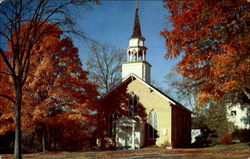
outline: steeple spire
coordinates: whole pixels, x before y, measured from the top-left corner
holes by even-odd
[[[138,8],[136,7],[135,15],[133,32],[131,37],[129,40],[129,46],[127,49],[127,62],[126,62],[122,64],[122,78],[124,79],[129,75],[132,73],[133,74],[145,81],[146,83],[150,83],[150,70],[151,66],[146,60],[146,53],[147,49],[144,45],[145,38],[143,36],[142,38],[140,24],[138,13]]]
[[[139,22],[138,8],[136,8],[135,16],[134,23],[133,32],[131,38],[140,38],[144,39],[141,34],[140,21]]]

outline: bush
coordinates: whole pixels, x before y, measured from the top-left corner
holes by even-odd
[[[207,142],[209,146],[213,146],[219,144],[220,142],[218,135],[217,135],[213,132],[209,131],[211,132],[208,133]]]
[[[226,134],[228,135],[224,135],[224,136],[220,138],[220,143],[223,144],[227,144],[227,145],[232,143],[232,135],[230,134]]]
[[[250,134],[249,136],[250,132],[250,129],[241,129],[234,131],[232,134],[233,141],[234,140],[239,140],[241,142],[250,142]]]
[[[112,138],[106,138],[106,136],[103,140],[102,145],[103,148],[103,145],[105,149],[108,150],[113,150],[115,147],[115,140]]]

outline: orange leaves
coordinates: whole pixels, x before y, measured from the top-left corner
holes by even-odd
[[[0,126],[1,124],[0,130],[0,134],[4,134],[10,130],[14,129],[14,112],[9,110],[12,110],[12,107],[9,106],[4,104],[5,103],[1,103],[0,108]]]
[[[70,38],[61,39],[62,32],[55,24],[48,24],[44,23],[38,32],[42,32],[41,36],[36,44],[31,51],[29,75],[23,89],[22,118],[22,127],[23,129],[32,131],[43,128],[43,129],[60,125],[64,129],[70,128],[70,123],[74,123],[74,126],[80,128],[83,121],[86,123],[93,123],[94,116],[89,113],[98,108],[97,95],[96,86],[87,80],[87,73],[82,69],[82,65],[78,55],[78,50],[74,47]],[[3,133],[12,129],[14,124],[12,106],[6,99],[0,97],[0,125],[1,123],[0,133]],[[10,86],[13,85],[10,76],[4,76],[0,73],[0,95],[2,92],[11,96],[14,93]],[[23,33],[27,33],[27,24],[24,24],[21,28]],[[0,71],[7,71],[6,66],[0,64]],[[3,125],[2,126],[2,122],[7,124]],[[20,38],[20,42],[24,39]]]
[[[237,88],[237,81],[233,80],[225,82],[222,84],[221,84],[220,88],[221,87],[220,89],[226,92],[229,92],[236,88]]]
[[[183,54],[182,60],[177,65],[177,70],[186,78],[194,82],[194,86],[198,88],[200,91],[199,95],[203,102],[202,103],[206,102],[210,99],[218,99],[226,93],[242,92],[245,88],[249,89],[250,77],[250,71],[249,37],[250,33],[248,28],[249,21],[250,3],[240,0],[216,1],[208,1],[202,0],[198,1],[192,0],[176,0],[178,1],[165,0],[165,6],[170,12],[169,20],[173,23],[174,29],[165,28],[161,35],[166,38],[166,45],[168,52],[165,57],[178,57],[182,52]],[[207,87],[211,85],[214,87]]]
[[[80,60],[77,53],[77,49],[73,45],[70,38],[60,39],[60,30],[55,34],[44,34],[44,36],[41,40],[39,47],[37,49],[32,50],[32,54],[37,58],[32,58],[31,64],[33,67],[30,72],[31,78],[27,82],[27,90],[31,90],[32,93],[30,98],[34,104],[32,119],[34,123],[43,123],[47,127],[52,127],[56,125],[60,125],[66,128],[66,127],[71,126],[66,123],[69,121],[80,124],[83,120],[87,122],[89,114],[82,112],[93,109],[94,104],[90,103],[88,99],[96,101],[97,92],[95,86],[87,81],[86,73],[82,69]],[[57,30],[57,27],[54,28],[49,24],[47,29],[53,30]],[[45,28],[45,33],[47,32]]]
[[[237,48],[237,44],[234,42],[229,42],[231,43],[221,44],[219,45],[220,47],[223,51],[225,53],[233,55],[237,55],[238,51]]]
[[[12,130],[16,127],[15,126],[13,122],[13,120],[10,121],[6,120],[8,121],[5,120],[4,122],[0,122],[1,127],[0,132],[1,135],[4,134],[10,130]]]

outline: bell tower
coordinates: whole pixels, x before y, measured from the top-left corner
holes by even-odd
[[[143,80],[147,83],[150,83],[150,70],[151,66],[146,60],[146,53],[147,49],[144,45],[145,38],[141,35],[140,20],[139,22],[138,8],[136,8],[133,31],[132,35],[129,40],[129,46],[127,49],[127,62],[124,62],[122,65],[122,77],[123,79],[127,77],[128,75],[132,73],[134,74]]]

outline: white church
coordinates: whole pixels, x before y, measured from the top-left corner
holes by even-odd
[[[152,67],[146,58],[147,54],[147,49],[144,44],[145,38],[142,36],[140,22],[139,20],[138,7],[135,12],[133,32],[129,40],[129,45],[127,49],[127,61],[122,64],[122,81],[103,96],[100,98],[100,103],[104,111],[100,113],[101,123],[99,124],[99,128],[103,136],[113,141],[115,148],[120,149],[135,149],[152,145],[172,147],[189,147],[191,140],[191,111],[150,84],[151,75],[150,71]]]

